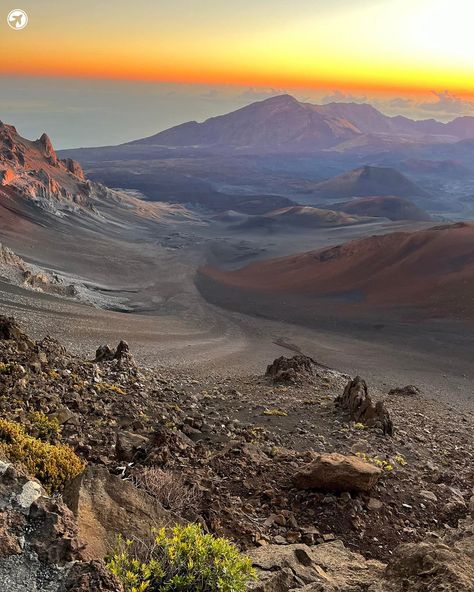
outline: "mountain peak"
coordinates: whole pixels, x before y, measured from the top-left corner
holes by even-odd
[[[366,165],[365,165],[319,183],[314,186],[315,195],[322,199],[328,198],[339,198],[344,199],[356,197],[383,196],[411,197],[416,196],[429,197],[427,193],[397,170],[389,167],[379,167]]]
[[[47,134],[43,133],[37,142],[43,149],[45,155],[57,163],[57,157],[51,140]]]
[[[298,104],[299,102],[296,98],[289,94],[280,94],[282,95],[277,95],[269,98],[262,101],[263,103],[282,104]]]
[[[396,144],[452,142],[456,139],[474,138],[474,117],[454,121],[449,124],[433,121],[417,121],[406,118],[387,116],[370,104],[350,102],[334,102],[322,105],[299,101],[292,95],[284,93],[254,102],[229,113],[212,117],[201,123],[190,122],[173,127],[148,137],[127,143],[135,145],[151,145],[159,147],[189,148],[222,151],[244,151],[248,153],[310,153],[329,150],[370,152],[383,146],[391,148]]]

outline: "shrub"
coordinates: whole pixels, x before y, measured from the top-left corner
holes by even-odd
[[[183,476],[178,473],[168,471],[164,471],[157,467],[144,467],[136,470],[133,475],[134,482],[137,487],[145,491],[152,496],[165,508],[178,514],[187,514],[198,511],[200,505],[201,497],[197,487],[187,485]]]
[[[248,584],[255,576],[249,559],[241,555],[235,546],[225,539],[216,537],[210,534],[205,534],[199,525],[193,524],[185,526],[175,526],[169,534],[164,528],[157,532],[154,545],[150,550],[149,557],[143,562],[134,551],[134,543],[120,539],[116,550],[107,560],[108,567],[122,583],[126,592],[246,592]]]
[[[63,444],[50,444],[27,434],[22,426],[16,422],[0,419],[0,451],[12,462],[17,462],[23,465],[28,472],[39,480],[48,492],[53,493],[62,490],[66,482],[79,474],[84,468],[84,463],[74,452],[71,448]]]

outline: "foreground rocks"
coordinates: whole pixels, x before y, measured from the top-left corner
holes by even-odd
[[[298,382],[274,381],[267,376],[205,376],[168,368],[148,369],[129,362],[130,348],[121,347],[123,355],[95,362],[73,355],[51,338],[33,342],[12,320],[0,318],[0,410],[2,417],[22,423],[30,433],[38,434],[33,415],[39,412],[61,423],[61,437],[89,466],[85,475],[67,487],[65,498],[71,506],[48,507],[46,518],[33,513],[27,518],[44,524],[44,538],[36,536],[36,564],[23,556],[21,532],[9,518],[0,519],[0,547],[5,549],[7,582],[24,579],[32,589],[59,590],[78,570],[83,586],[107,586],[104,573],[91,560],[108,551],[117,532],[142,538],[152,526],[180,518],[202,523],[210,532],[233,539],[244,552],[259,547],[282,551],[294,545],[340,553],[357,551],[358,559],[346,557],[336,570],[317,564],[329,578],[324,585],[340,592],[342,584],[331,582],[347,565],[376,560],[388,566],[381,581],[376,575],[370,589],[361,584],[363,592],[381,592],[373,587],[383,582],[382,592],[432,591],[419,586],[430,580],[424,567],[402,574],[400,570],[409,557],[396,563],[399,553],[420,554],[419,544],[427,545],[423,565],[435,556],[437,573],[443,573],[441,555],[431,545],[448,547],[461,562],[447,559],[447,581],[453,580],[462,592],[469,563],[469,553],[461,548],[468,540],[466,532],[448,540],[468,514],[473,485],[473,416],[426,399],[395,392],[390,397],[390,412],[397,429],[390,438],[379,425],[346,420],[333,400],[344,392],[350,377],[315,364]],[[306,472],[320,456],[336,454],[368,465],[379,474],[370,491],[358,481],[361,477],[338,472],[337,480],[313,483],[307,490],[295,486],[294,476]],[[39,587],[37,572],[43,566],[58,566],[67,579],[52,579],[56,588]],[[322,581],[302,583],[286,572],[287,589],[324,590]],[[152,470],[167,487],[138,489],[147,470]],[[28,486],[22,499],[42,495],[37,484]],[[29,579],[22,575],[21,558],[33,575]],[[384,394],[374,389],[374,401]],[[400,543],[410,546],[400,551]],[[362,574],[371,568],[361,567]]]
[[[78,535],[78,530],[74,517],[68,508],[58,499],[54,500],[47,497],[38,482],[31,480],[20,470],[7,463],[0,462],[0,590],[7,592],[119,592],[123,589],[116,580],[106,569],[102,561],[87,562],[83,552],[84,546]]]
[[[305,592],[335,592],[342,591],[361,592],[383,577],[385,565],[377,561],[366,561],[361,555],[348,551],[340,541],[336,541],[311,547],[304,545],[290,545],[285,547],[271,546],[263,547],[251,553],[252,560],[259,573],[259,582],[252,588],[253,592],[287,592],[291,590],[305,590]]]
[[[364,559],[360,554],[350,551],[339,541],[312,546],[302,545],[277,546],[273,545],[263,547],[252,552],[251,557],[260,579],[252,588],[254,592],[472,592],[474,588],[474,522],[470,520],[443,540],[433,538],[430,542],[401,545],[388,565],[378,561]]]
[[[328,492],[368,492],[373,489],[382,472],[380,468],[366,462],[355,456],[346,456],[336,453],[318,455],[315,460],[300,470],[294,477],[295,486],[300,489],[316,489]]]

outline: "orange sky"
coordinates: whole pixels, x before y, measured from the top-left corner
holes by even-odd
[[[474,36],[470,33],[474,16],[474,3],[470,0],[349,0],[241,0],[237,3],[218,0],[146,0],[103,2],[84,0],[73,5],[55,0],[24,0],[22,6],[29,14],[29,26],[22,31],[11,31],[3,18],[0,40],[0,73],[11,74],[81,77],[286,87],[324,88],[411,93],[448,89],[459,95],[474,96]]]

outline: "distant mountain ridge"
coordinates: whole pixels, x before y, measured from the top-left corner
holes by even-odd
[[[201,123],[195,121],[187,122],[146,138],[125,144],[176,147],[215,148],[222,147],[263,152],[301,152],[326,149],[336,149],[338,145],[350,145],[352,141],[360,142],[367,137],[377,141],[408,143],[417,142],[421,143],[454,142],[474,137],[474,117],[460,117],[448,123],[443,123],[432,119],[416,121],[402,116],[388,117],[369,104],[345,103],[331,103],[324,105],[316,105],[299,101],[290,95],[280,95],[244,107],[228,114],[211,118]]]

